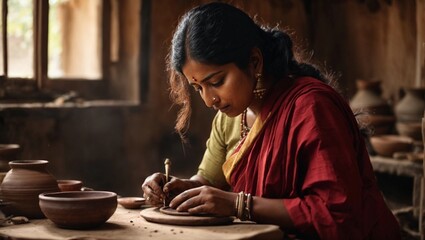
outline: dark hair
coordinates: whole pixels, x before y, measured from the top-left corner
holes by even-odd
[[[298,62],[294,57],[293,42],[287,33],[278,29],[263,27],[255,23],[253,19],[240,9],[225,3],[214,2],[193,8],[183,16],[173,36],[171,50],[168,57],[168,69],[170,73],[170,95],[173,102],[181,106],[177,119],[175,128],[182,137],[189,124],[189,118],[191,113],[190,100],[190,94],[188,84],[182,73],[182,68],[187,58],[206,64],[224,65],[230,63],[234,63],[241,69],[247,69],[251,52],[254,47],[258,47],[262,53],[263,57],[264,75],[269,75],[276,79],[284,79],[286,75],[297,76],[312,76],[325,82],[325,78],[317,68],[310,64]]]

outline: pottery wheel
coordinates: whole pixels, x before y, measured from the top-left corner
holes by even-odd
[[[159,208],[155,207],[142,210],[140,214],[144,219],[150,222],[175,225],[197,226],[216,225],[220,225],[229,224],[233,222],[234,218],[232,217],[218,217],[207,215],[190,215],[186,212],[185,215],[174,215],[168,214],[161,212]]]

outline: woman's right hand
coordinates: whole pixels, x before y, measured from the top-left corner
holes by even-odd
[[[160,206],[164,204],[164,199],[169,202],[176,196],[182,192],[188,189],[198,187],[204,185],[197,180],[182,179],[176,178],[178,177],[171,176],[170,181],[166,184],[166,176],[162,173],[157,172],[153,174],[145,179],[145,180],[141,187],[147,204],[155,206]]]
[[[163,187],[165,184],[166,178],[164,174],[159,172],[151,175],[147,177],[141,187],[144,194],[143,195],[145,199],[147,204],[156,206],[164,204],[163,203],[163,199],[165,198],[165,194],[163,191]]]

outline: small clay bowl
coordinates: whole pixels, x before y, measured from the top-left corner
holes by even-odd
[[[57,180],[58,186],[61,191],[81,191],[81,189],[83,185],[82,181],[78,180]]]
[[[118,198],[118,203],[122,206],[127,209],[138,209],[145,205],[145,198],[139,197],[121,197],[123,198]]]
[[[371,136],[370,138],[370,142],[372,146],[372,147],[378,155],[386,157],[393,157],[393,154],[397,152],[411,152],[413,148],[413,139],[409,137],[405,136],[395,135],[378,135],[376,136]]]
[[[117,194],[113,192],[101,191],[76,191],[72,192],[65,192],[43,193],[39,195],[39,204],[41,209],[45,216],[59,227],[61,228],[74,229],[91,229],[99,226],[105,223],[114,213],[117,207]]]

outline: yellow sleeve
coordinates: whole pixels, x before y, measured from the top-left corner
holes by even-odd
[[[240,133],[240,116],[233,118],[228,117],[220,112],[218,112],[212,122],[212,127],[210,136],[206,143],[206,150],[202,160],[198,168],[198,175],[200,175],[207,180],[214,186],[222,188],[228,185],[223,173],[222,166],[227,157],[231,155],[233,149],[239,141]]]

